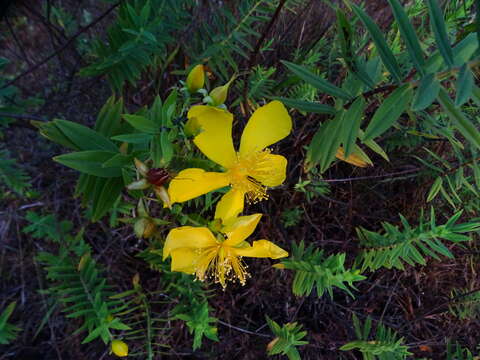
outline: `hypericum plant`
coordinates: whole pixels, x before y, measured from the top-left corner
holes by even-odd
[[[372,320],[369,316],[363,325],[360,322],[354,313],[353,318],[354,329],[358,340],[350,342],[340,347],[340,350],[345,351],[356,349],[362,353],[364,360],[406,360],[408,355],[413,355],[408,350],[408,346],[403,344],[404,339],[399,337],[392,329],[385,327],[381,322],[377,326],[376,333],[372,336],[371,332],[372,328]]]
[[[361,267],[362,271],[368,270],[373,271],[382,267],[404,269],[404,261],[410,265],[420,264],[426,265],[425,256],[430,256],[439,261],[439,254],[453,259],[451,251],[442,243],[441,239],[456,243],[471,241],[471,237],[463,234],[479,231],[480,227],[480,222],[476,220],[464,223],[456,224],[462,214],[462,211],[456,213],[444,224],[437,226],[434,209],[431,207],[430,220],[426,221],[421,214],[419,227],[411,227],[407,220],[399,215],[404,229],[400,230],[397,226],[387,223],[383,223],[384,233],[380,233],[369,231],[363,228],[358,228],[357,232],[362,249],[357,258],[357,262]]]
[[[349,287],[356,289],[352,283],[363,280],[367,277],[360,274],[360,270],[356,269],[345,269],[345,253],[326,256],[322,250],[316,249],[310,244],[306,249],[303,241],[298,245],[292,242],[292,257],[281,261],[279,268],[283,267],[294,271],[295,275],[292,286],[293,293],[298,296],[310,295],[313,289],[316,289],[317,295],[320,297],[327,291],[331,298],[333,298],[333,288],[336,287],[345,291],[353,297]]]
[[[268,325],[276,337],[267,345],[267,352],[269,356],[280,354],[287,356],[289,360],[300,360],[301,358],[297,347],[308,344],[308,341],[302,339],[307,335],[307,332],[302,330],[302,325],[295,322],[286,324],[281,327],[278,323],[266,316],[266,320]]]
[[[388,0],[390,5],[408,57],[397,54],[403,49],[396,49],[388,43],[380,29],[363,9],[349,1],[345,2],[356,18],[365,26],[368,36],[375,46],[376,54],[364,54],[357,47],[359,33],[353,19],[349,19],[343,10],[332,5],[337,15],[337,30],[340,56],[348,74],[341,85],[337,85],[300,65],[284,61],[285,65],[296,77],[314,86],[327,102],[323,103],[294,99],[282,99],[286,105],[308,113],[324,114],[327,120],[322,123],[308,147],[306,162],[307,170],[319,165],[322,172],[331,165],[339,148],[343,147],[346,157],[355,154],[365,161],[368,157],[359,146],[364,145],[388,160],[385,153],[375,140],[382,136],[388,135],[387,131],[395,127],[418,133],[415,125],[420,124],[427,126],[429,133],[443,137],[445,133],[442,128],[423,120],[425,111],[440,108],[441,114],[432,116],[448,116],[449,126],[463,135],[473,147],[480,148],[480,137],[476,126],[462,110],[462,106],[472,99],[478,102],[479,91],[473,80],[473,70],[480,64],[477,51],[478,45],[475,34],[470,34],[452,46],[438,1],[427,0],[431,27],[435,40],[436,50],[430,45],[426,54],[404,9],[398,0]],[[456,83],[454,100],[450,98],[448,83]],[[407,118],[413,120],[405,126]]]

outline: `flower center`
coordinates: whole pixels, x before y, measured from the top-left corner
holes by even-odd
[[[257,179],[267,177],[271,174],[271,168],[268,164],[268,156],[271,150],[267,149],[262,151],[252,153],[242,157],[238,154],[238,160],[232,167],[228,169],[227,175],[229,176],[230,184],[234,188],[247,194],[247,202],[254,203],[268,198],[266,191],[267,188]]]
[[[199,260],[196,267],[196,277],[203,282],[207,278],[213,279],[215,283],[220,283],[225,290],[227,281],[233,281],[238,280],[240,284],[245,285],[248,276],[247,267],[240,256],[236,255],[232,247],[224,245],[224,244],[220,242],[215,246],[213,246],[206,249],[199,249],[201,252]]]

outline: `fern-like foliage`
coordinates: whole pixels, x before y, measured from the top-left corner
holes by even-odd
[[[404,217],[400,215],[403,229],[389,223],[382,223],[384,233],[373,232],[360,227],[357,232],[362,249],[357,259],[357,263],[361,264],[362,271],[368,270],[374,271],[382,267],[404,269],[404,261],[410,265],[420,264],[425,266],[426,262],[425,256],[430,256],[439,260],[439,254],[453,259],[452,253],[441,240],[457,243],[465,242],[471,240],[470,236],[464,234],[480,230],[480,221],[474,220],[464,223],[456,224],[463,211],[455,213],[445,224],[437,225],[433,208],[431,208],[430,221],[425,221],[422,213],[420,224],[416,227],[412,227]]]
[[[55,242],[59,242],[66,237],[71,229],[73,224],[69,221],[65,220],[59,222],[53,214],[41,215],[33,211],[28,211],[25,218],[30,224],[24,227],[22,231],[29,234],[34,238],[39,239],[49,239]]]
[[[312,246],[306,247],[302,240],[299,245],[292,243],[292,256],[280,262],[285,268],[296,271],[292,286],[293,293],[298,296],[309,295],[315,287],[319,297],[323,295],[326,290],[331,297],[333,297],[333,288],[336,287],[345,291],[353,297],[349,287],[355,289],[353,282],[364,280],[366,278],[361,275],[359,270],[345,269],[345,253],[325,256],[323,250],[316,249]]]
[[[346,344],[339,349],[343,351],[348,351],[356,349],[362,353],[364,360],[401,360],[406,359],[408,355],[411,355],[406,345],[403,345],[404,339],[400,337],[391,329],[386,327],[380,323],[377,327],[376,332],[372,337],[372,320],[369,316],[363,325],[360,322],[356,315],[353,315],[353,321],[355,333],[358,340],[353,341]]]
[[[452,302],[449,307],[450,312],[455,316],[461,320],[470,319],[476,318],[480,313],[480,291],[471,292],[467,289],[453,289],[450,296]]]
[[[160,350],[164,345],[158,342],[159,337],[163,334],[165,329],[161,326],[165,321],[158,312],[154,311],[153,307],[159,301],[152,301],[155,294],[147,293],[142,287],[140,283],[140,278],[137,273],[133,279],[133,289],[111,296],[110,299],[123,301],[125,310],[115,313],[131,328],[123,333],[123,339],[130,345],[129,356],[134,357],[138,357],[149,360],[153,360]],[[137,347],[134,345],[141,344]]]
[[[8,344],[16,338],[18,333],[21,329],[18,327],[8,322],[8,321],[14,310],[16,303],[12,302],[6,307],[0,315],[0,345],[4,345]]]
[[[211,315],[211,309],[208,303],[208,293],[203,287],[203,283],[196,281],[194,277],[183,273],[170,271],[170,264],[162,260],[162,250],[158,243],[154,243],[150,247],[139,254],[150,266],[153,269],[162,273],[161,279],[163,290],[172,300],[175,299],[177,303],[171,311],[171,319],[177,319],[185,321],[190,333],[194,335],[193,346],[194,350],[201,347],[203,338],[206,337],[211,340],[218,341],[217,332],[217,319]]]
[[[27,189],[29,189],[31,179],[26,173],[18,164],[15,159],[11,158],[9,151],[5,149],[0,149],[0,186],[5,187],[13,191],[19,195],[24,195]]]
[[[276,337],[267,345],[267,351],[269,356],[280,354],[287,356],[289,360],[300,360],[301,358],[297,347],[308,344],[308,341],[302,339],[308,334],[306,331],[302,330],[302,325],[295,322],[286,324],[281,327],[278,323],[266,316],[266,320],[268,325]]]
[[[175,43],[175,39],[172,35],[172,31],[183,29],[188,13],[183,7],[192,1],[150,0],[135,0],[121,3],[118,13],[118,18],[108,30],[107,42],[98,38],[94,43],[93,51],[97,58],[95,62],[82,70],[81,74],[87,76],[106,74],[111,86],[115,91],[120,92],[127,81],[133,85],[140,77],[142,72],[149,66],[154,66],[156,57],[163,60],[168,56],[167,45]]]
[[[219,341],[217,334],[217,328],[216,326],[217,318],[209,316],[210,308],[207,301],[199,301],[195,299],[189,304],[178,305],[173,309],[174,318],[185,321],[190,333],[194,335],[193,346],[193,350],[200,348],[202,344],[202,340],[204,336],[215,341]]]
[[[53,284],[45,291],[65,306],[63,310],[67,318],[81,319],[83,324],[74,334],[87,330],[88,335],[84,338],[83,343],[89,342],[99,337],[107,344],[113,338],[111,330],[126,330],[130,328],[113,315],[125,309],[119,301],[108,300],[112,293],[111,288],[106,284],[106,280],[102,275],[98,265],[92,257],[89,245],[85,243],[81,232],[76,236],[67,238],[67,242],[61,245],[58,254],[43,252],[39,253],[38,260],[43,263],[47,273],[47,277]]]
[[[230,9],[230,4],[220,1],[212,1],[208,4],[213,8],[209,12],[211,19],[202,22],[196,32],[202,35],[197,43],[187,44],[187,52],[194,54],[198,54],[193,58],[201,60],[207,60],[210,67],[225,80],[229,78],[232,72],[240,72],[239,64],[241,60],[245,61],[249,59],[249,52],[253,51],[255,42],[260,38],[262,26],[269,21],[275,9],[277,1],[255,0],[246,0],[235,3],[235,9]]]

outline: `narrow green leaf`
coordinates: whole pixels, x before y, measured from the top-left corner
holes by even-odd
[[[101,109],[96,121],[94,129],[104,136],[109,137],[113,135],[117,134],[120,127],[121,121],[121,113],[123,109],[123,99],[121,98],[115,103],[115,96],[111,96],[108,100],[105,105]]]
[[[80,149],[85,150],[102,150],[115,152],[119,151],[116,145],[99,133],[85,126],[69,121],[59,119],[55,120],[55,124],[60,131],[71,141]]]
[[[151,134],[139,133],[136,133],[132,134],[125,134],[114,136],[111,139],[122,142],[125,142],[135,144],[146,144],[152,139],[152,135]]]
[[[436,98],[440,89],[440,85],[439,81],[435,78],[435,74],[428,74],[422,78],[414,97],[412,106],[412,110],[419,111],[424,109],[431,105]]]
[[[126,114],[122,114],[123,118],[133,127],[138,130],[145,133],[152,134],[157,134],[159,131],[159,127],[156,123],[149,119],[143,116],[138,115]]]
[[[472,144],[478,148],[480,148],[480,133],[476,128],[465,115],[459,109],[454,106],[447,93],[444,89],[441,89],[439,94],[438,99],[441,105],[450,118],[453,123],[467,140],[469,140]]]
[[[102,177],[117,177],[121,176],[120,168],[105,168],[101,165],[116,155],[116,153],[107,151],[86,151],[76,152],[60,155],[52,159],[64,165],[86,174]]]
[[[418,38],[412,25],[399,0],[388,0],[393,12],[395,18],[398,24],[400,32],[406,44],[407,50],[412,61],[419,74],[423,76],[424,74],[424,68],[425,62]]]
[[[346,158],[351,154],[354,149],[356,141],[358,135],[366,104],[365,99],[361,96],[359,96],[346,112],[343,118],[343,127],[345,132],[345,136],[342,136],[342,141],[344,145],[345,157]]]
[[[448,36],[446,28],[442,11],[439,5],[438,0],[427,0],[429,10],[430,18],[430,24],[434,33],[435,38],[441,54],[445,62],[450,69],[454,64],[454,59],[452,50]]]
[[[285,105],[296,109],[302,111],[306,111],[307,113],[330,114],[334,115],[337,111],[331,106],[318,103],[300,100],[290,99],[282,97],[275,97],[275,99],[279,100]]]
[[[365,26],[370,34],[377,48],[379,54],[384,64],[387,69],[391,74],[397,83],[401,83],[401,78],[402,76],[400,67],[399,67],[394,55],[385,40],[380,29],[364,11],[358,6],[352,3],[351,6],[354,13],[358,16]]]
[[[468,65],[466,63],[461,67],[456,84],[456,91],[455,106],[460,107],[469,100],[472,95],[474,84],[474,78],[472,73]]]
[[[408,83],[394,90],[391,94],[376,111],[365,132],[363,141],[377,137],[390,128],[397,120],[407,107],[408,103],[410,102],[413,90]]]
[[[301,66],[282,60],[281,62],[285,65],[295,74],[300,78],[318,89],[323,92],[333,96],[341,98],[345,100],[349,100],[353,97],[351,95],[342,89],[321,78],[317,75],[308,70]]]
[[[437,195],[440,191],[443,185],[443,182],[442,177],[439,176],[435,181],[432,186],[428,194],[427,199],[426,201],[429,202],[433,200]]]

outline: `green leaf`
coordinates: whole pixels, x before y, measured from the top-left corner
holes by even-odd
[[[453,124],[455,125],[465,138],[469,140],[472,144],[478,148],[480,148],[480,133],[476,128],[460,110],[454,106],[448,95],[446,91],[442,88],[438,96],[438,99],[441,105],[450,118]]]
[[[121,176],[120,168],[105,168],[101,165],[117,154],[109,151],[103,151],[92,150],[88,151],[83,151],[70,153],[57,156],[52,159],[64,165],[86,174],[102,177],[117,177]]]
[[[92,220],[93,222],[97,221],[103,217],[108,211],[112,210],[115,203],[120,195],[124,185],[122,178],[115,177],[106,179],[102,178],[97,178],[97,182],[95,188],[95,195],[97,195],[93,198],[92,211]]]
[[[395,18],[398,24],[400,32],[406,44],[407,50],[412,61],[419,74],[423,76],[424,74],[424,68],[425,62],[418,38],[412,25],[409,20],[409,19],[402,6],[398,0],[388,0]]]
[[[321,91],[330,95],[346,100],[350,100],[353,96],[340,88],[321,78],[317,75],[308,70],[301,66],[282,60],[281,62],[285,65],[295,74],[300,78],[306,82],[310,84]]]
[[[455,106],[460,107],[469,100],[472,95],[474,84],[474,78],[472,73],[468,65],[466,63],[461,67],[456,84],[456,92]]]
[[[432,186],[428,194],[427,199],[426,201],[429,202],[433,200],[437,195],[440,191],[443,186],[443,181],[442,177],[439,176],[435,181]]]
[[[285,97],[275,97],[275,99],[280,101],[287,106],[294,108],[298,110],[307,112],[307,113],[330,114],[335,115],[336,111],[332,106],[326,105],[314,102],[284,98]]]
[[[351,6],[354,12],[361,20],[363,22],[376,46],[379,54],[384,64],[387,69],[391,74],[397,83],[401,83],[401,78],[402,76],[400,67],[399,67],[394,55],[385,40],[380,29],[364,11],[358,6],[352,3]]]
[[[346,132],[345,136],[342,136],[342,141],[344,145],[345,157],[346,158],[351,154],[354,149],[356,141],[358,135],[366,104],[364,98],[360,96],[355,101],[346,112],[343,119],[343,123],[344,131]]]
[[[434,33],[435,38],[441,54],[445,62],[450,69],[454,64],[454,59],[452,50],[448,36],[446,28],[442,11],[440,8],[438,0],[427,0],[429,10],[430,18],[430,24]]]
[[[139,133],[136,133],[132,134],[125,134],[114,136],[111,139],[122,142],[125,142],[135,144],[146,144],[152,139],[152,135],[151,134]]]
[[[153,121],[143,116],[138,115],[126,114],[122,114],[123,118],[133,127],[141,132],[149,134],[157,134],[159,131],[159,125],[158,125]]]
[[[94,129],[104,136],[109,137],[113,135],[117,134],[121,124],[121,113],[123,109],[123,99],[121,98],[115,103],[115,96],[111,96],[108,100],[105,105],[101,109],[96,121]]]
[[[57,119],[59,120],[54,120],[56,127],[81,150],[102,150],[115,152],[119,151],[116,145],[99,133],[85,126],[69,121]]]
[[[392,93],[382,104],[376,111],[365,132],[363,141],[369,140],[377,137],[390,128],[397,120],[407,107],[411,99],[413,90],[408,83],[394,90]]]
[[[314,165],[320,163],[321,172],[325,171],[333,161],[341,142],[341,135],[344,112],[340,110],[337,114],[334,119],[326,121],[317,131],[308,147],[306,161],[310,164]]]
[[[421,79],[419,87],[418,87],[414,97],[412,106],[412,110],[419,111],[424,109],[431,105],[436,98],[440,89],[440,85],[439,81],[435,78],[435,74],[428,74]]]

